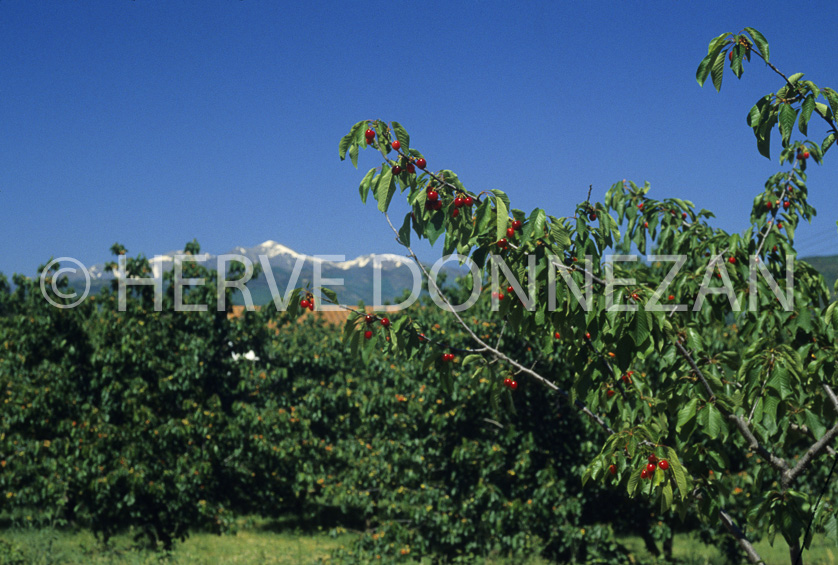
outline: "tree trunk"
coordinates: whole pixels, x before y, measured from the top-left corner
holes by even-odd
[[[644,529],[641,533],[641,536],[644,542],[647,551],[655,557],[660,557],[660,551],[656,544],[654,539],[648,529]]]
[[[663,550],[664,556],[666,560],[671,562],[673,559],[673,547],[674,533],[674,529],[670,528],[669,534],[665,539],[663,543]]]
[[[790,557],[792,565],[803,565],[802,552],[802,548],[798,540],[794,544],[790,545],[789,549]]]

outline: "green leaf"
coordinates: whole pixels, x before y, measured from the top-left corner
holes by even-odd
[[[412,212],[408,212],[405,216],[403,224],[398,233],[399,237],[399,241],[402,245],[406,246],[410,246],[410,232],[411,224]]]
[[[755,132],[757,138],[758,150],[761,154],[767,158],[770,158],[770,140],[773,127],[777,122],[777,109],[770,108],[762,117],[758,127]]]
[[[708,53],[700,63],[696,73],[696,79],[699,85],[703,86],[710,72],[711,67],[724,46],[730,42],[724,38],[730,35],[729,33],[724,33],[711,40],[708,47]]]
[[[359,186],[359,190],[362,202],[365,204],[366,202],[370,187],[371,184],[377,170],[377,167],[374,167],[367,173],[361,182]]]
[[[708,413],[708,423],[705,431],[712,440],[718,438],[724,425],[724,417],[715,405],[711,403],[706,406]]]
[[[367,124],[367,120],[362,120],[353,125],[348,134],[342,138],[339,144],[339,155],[341,161],[345,160],[345,156],[347,149],[349,149],[353,142],[357,137],[359,130]],[[355,150],[357,154],[357,148]]]
[[[799,130],[804,136],[807,135],[808,123],[810,119],[811,115],[815,108],[815,97],[810,93],[804,100],[802,104],[798,124]]]
[[[500,198],[496,196],[495,201],[497,223],[496,236],[496,241],[506,238],[506,234],[508,219],[508,209],[506,203]]]
[[[675,431],[680,432],[684,425],[685,425],[695,418],[698,402],[698,398],[693,398],[688,402],[679,410],[677,423]]]
[[[345,160],[345,156],[347,151],[351,144],[353,138],[351,134],[347,134],[340,140],[339,145],[339,156],[341,161]]]
[[[790,136],[794,126],[797,116],[797,112],[792,108],[790,104],[781,104],[779,110],[779,126],[784,146],[788,145]]]
[[[634,318],[632,326],[632,337],[636,346],[641,347],[646,341],[650,334],[649,318],[648,320],[649,313],[642,309],[635,312]]]
[[[835,133],[830,133],[823,141],[821,146],[821,150],[822,154],[825,154],[827,150],[831,147],[835,140]]]
[[[666,481],[662,490],[661,503],[661,513],[665,513],[672,506],[673,494],[673,490],[670,481]]]
[[[350,148],[349,152],[351,161],[354,167],[357,168],[357,164],[359,153],[359,146],[353,143]]]
[[[640,480],[640,475],[641,471],[636,470],[631,472],[627,485],[627,492],[629,496],[633,498]]]
[[[834,90],[830,88],[824,88],[821,92],[829,103],[833,116],[838,116],[838,93]]]
[[[676,481],[682,500],[686,500],[687,496],[689,495],[687,477],[683,467],[674,449],[670,447],[666,447],[670,467],[675,477]]]
[[[381,212],[387,212],[391,200],[395,192],[396,188],[395,180],[393,177],[391,168],[385,167],[377,182],[375,190],[375,197],[378,203],[378,207]]]
[[[393,121],[392,126],[394,132],[402,147],[401,148],[403,152],[408,152],[409,148],[410,137],[404,128],[399,122]]]
[[[566,227],[561,224],[556,218],[551,217],[550,235],[554,242],[561,248],[566,248],[570,246],[572,242],[570,236],[570,234]]]
[[[754,43],[767,63],[769,60],[769,46],[767,41],[765,37],[758,31],[753,28],[749,27],[745,27],[744,29],[752,38]]]
[[[463,360],[461,364],[464,367],[466,367],[473,363],[483,363],[484,359],[482,355],[478,354],[468,354]]]
[[[725,54],[719,51],[712,66],[711,73],[712,80],[715,88],[719,92],[722,84],[725,62]]]
[[[335,291],[329,288],[324,287],[320,287],[320,292],[330,301],[337,304],[337,296]]]
[[[541,209],[535,209],[530,215],[527,223],[524,227],[524,232],[523,234],[525,238],[542,238],[544,234],[544,227],[546,220],[546,213]]]

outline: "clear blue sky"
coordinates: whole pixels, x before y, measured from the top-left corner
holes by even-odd
[[[433,168],[452,168],[475,191],[498,188],[508,191],[516,208],[544,207],[555,215],[568,214],[593,183],[598,200],[617,179],[652,182],[654,197],[681,196],[716,212],[720,226],[737,231],[745,227],[752,198],[779,164],[759,156],[744,116],[759,96],[782,85],[762,63],[750,63],[741,82],[728,73],[721,94],[696,84],[694,72],[712,36],[753,25],[769,38],[773,63],[789,73],[801,71],[820,85],[838,87],[834,24],[838,17],[837,2],[489,2],[333,2],[92,0],[51,2],[1,0],[0,9],[0,272],[31,274],[51,256],[73,256],[88,264],[108,260],[108,247],[118,240],[133,253],[156,254],[180,248],[195,237],[206,251],[218,253],[272,239],[303,253],[356,255],[400,251],[376,207],[361,205],[356,187],[366,170],[379,162],[372,151],[362,153],[359,171],[337,157],[337,142],[353,123],[367,117],[401,121]],[[821,214],[813,224],[798,231],[801,252],[812,254],[838,253],[838,150],[833,149],[825,167],[810,167],[811,198]],[[820,141],[823,126],[810,127]]]

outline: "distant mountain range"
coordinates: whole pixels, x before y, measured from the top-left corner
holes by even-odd
[[[361,256],[349,261],[330,261],[318,257],[301,254],[274,241],[267,241],[251,248],[236,247],[224,255],[237,255],[246,257],[256,265],[267,263],[279,293],[284,296],[297,264],[301,262],[301,268],[291,288],[313,285],[315,265],[319,266],[322,279],[343,279],[343,284],[322,284],[336,292],[339,303],[356,305],[360,300],[367,304],[374,304],[374,264],[381,266],[381,303],[397,303],[405,292],[413,287],[414,275],[408,264],[413,261],[406,256],[391,254],[373,254]],[[246,284],[255,305],[263,305],[272,302],[272,294],[267,271]],[[88,267],[91,278],[91,293],[97,292],[115,278],[115,274],[102,263]],[[183,251],[173,251],[149,258],[155,277],[159,272],[171,271],[174,267],[174,257]],[[450,280],[468,271],[454,262],[449,262],[441,270]],[[218,266],[218,255],[201,254],[194,257],[203,265],[213,270]],[[83,290],[84,274],[78,273],[67,277],[72,286]],[[240,291],[235,291],[233,300],[234,304],[245,304]],[[232,281],[238,277],[229,277]]]
[[[368,305],[374,304],[374,264],[378,263],[381,267],[381,303],[387,304],[399,303],[406,290],[412,289],[414,276],[408,265],[412,263],[411,259],[405,256],[393,254],[374,254],[364,255],[348,261],[331,261],[299,253],[279,243],[270,240],[250,248],[236,247],[226,255],[241,255],[251,260],[254,265],[267,263],[279,293],[284,296],[298,260],[302,265],[293,287],[313,286],[315,264],[319,265],[322,279],[343,279],[342,285],[323,284],[336,292],[339,302],[345,304],[356,304],[361,301]],[[838,276],[838,255],[801,258],[823,274],[831,291]],[[268,280],[268,273],[264,272],[246,284],[255,305],[263,305],[272,302],[272,293]],[[91,293],[95,294],[116,277],[103,263],[87,267],[92,280]],[[184,252],[173,251],[149,259],[155,274],[173,269],[174,256]],[[467,269],[454,262],[449,262],[440,270],[450,281],[467,273]],[[218,255],[202,254],[195,257],[212,269],[216,268]],[[83,273],[68,276],[72,286],[79,290],[83,289],[84,281]],[[241,293],[235,291],[233,299],[234,304],[245,304]]]

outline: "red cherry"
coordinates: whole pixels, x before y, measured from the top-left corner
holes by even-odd
[[[501,292],[499,292],[498,295],[498,300],[503,300],[505,297],[505,295]]]
[[[512,224],[512,228],[517,231],[518,230],[520,230],[522,226],[522,222],[518,220],[513,220]]]
[[[612,464],[609,466],[609,470],[610,474],[615,475],[616,475],[617,471],[617,469],[616,465]]]
[[[767,209],[771,210],[772,208],[772,203],[771,201],[767,201],[766,204]]]
[[[433,190],[429,190],[427,194],[427,200],[433,202],[437,201],[439,199],[439,195],[437,191]]]
[[[655,463],[648,463],[648,465],[646,467],[648,473],[650,474],[654,473],[655,470],[657,466]]]
[[[644,222],[644,223],[643,227],[646,228],[648,228],[648,222]]]
[[[665,471],[669,468],[669,464],[667,460],[661,460],[659,464],[660,469],[664,471]]]
[[[578,258],[577,257],[573,257],[572,260],[573,262],[577,262],[578,260]]]
[[[458,210],[460,209],[454,209],[452,213],[452,217],[454,217],[454,218],[458,217],[460,211]]]
[[[633,300],[638,301],[639,299],[639,295],[635,293],[631,295],[631,296]]]
[[[300,307],[304,309],[307,309],[309,306],[309,301],[306,299],[304,299],[300,301]]]
[[[371,339],[373,334],[374,333],[370,330],[366,330],[364,334],[365,339]]]
[[[512,390],[516,390],[518,386],[518,383],[514,380],[512,380],[509,385],[509,388]]]
[[[467,196],[466,198],[465,196],[464,202],[465,206],[470,207],[473,205],[473,199],[471,196]]]
[[[314,300],[311,300],[309,304],[309,310],[314,312],[315,306]]]
[[[383,317],[380,322],[383,327],[387,328],[390,326],[390,322],[388,318],[387,317]]]
[[[728,57],[729,61],[731,61],[732,63],[733,55],[733,51],[732,49],[729,53]]]
[[[673,295],[669,295],[668,297],[669,301],[671,301],[675,300],[675,296]]]
[[[588,340],[592,339],[591,338],[591,337],[590,333],[587,333],[586,331],[585,338]]]
[[[641,472],[641,479],[647,479],[648,477],[648,473],[645,467],[644,467]]]
[[[512,379],[508,378],[505,378],[503,381],[504,386],[510,387],[509,386],[511,385]]]
[[[400,148],[400,141],[398,140],[394,140],[391,145],[394,150],[398,151]]]
[[[396,176],[400,174],[401,174],[402,170],[400,166],[398,165],[396,165],[392,167],[392,174]]]
[[[514,287],[512,285],[508,285],[510,286],[507,286],[507,291],[510,295],[511,294],[514,292]]]
[[[373,315],[369,314],[368,313],[365,317],[365,321],[367,324],[371,324],[375,321],[375,317]]]
[[[497,242],[498,247],[504,248],[506,247],[508,243],[507,239],[503,238]]]
[[[682,214],[682,219],[687,219],[687,214],[688,213],[684,212]]]
[[[423,158],[418,158],[415,163],[417,167],[424,170],[426,168],[427,164],[426,160]]]
[[[432,209],[435,210],[439,210],[441,209],[443,205],[441,200],[436,200],[438,201],[432,202]]]
[[[606,392],[607,397],[609,398],[613,397],[615,393],[614,390],[610,389],[609,388]]]
[[[555,332],[554,334],[554,338],[557,339],[561,339],[561,336],[559,332]]]
[[[406,170],[408,174],[415,174],[415,168],[413,164],[412,163],[408,163],[407,167],[406,165]]]
[[[426,337],[424,333],[420,333],[418,337],[419,337],[419,341],[422,342],[426,341],[427,338]]]
[[[459,208],[463,206],[464,202],[464,199],[461,197],[457,196],[454,201],[454,203],[455,207]]]
[[[788,210],[790,206],[790,202],[788,201],[784,201],[783,204],[783,208],[786,210]]]
[[[777,248],[776,244],[774,247],[773,245],[773,251],[776,252],[778,248]]]
[[[644,206],[644,205],[642,202],[638,204],[637,208],[640,210],[642,210]]]
[[[651,454],[648,458],[648,463],[656,464],[658,461],[658,460],[655,454]]]
[[[365,135],[367,142],[369,143],[374,139],[376,134],[374,130],[370,128],[366,130]]]
[[[777,224],[777,228],[780,229],[782,229],[783,226],[781,222],[778,222]]]
[[[597,216],[595,212],[594,213],[593,211],[589,213],[589,219],[592,221],[596,220]]]
[[[507,236],[509,239],[513,238],[515,234],[515,230],[511,227],[510,227],[506,229]]]
[[[729,263],[731,264],[735,264],[736,262],[736,261],[735,257],[730,257],[728,260]]]
[[[809,158],[810,157],[810,153],[807,151],[806,151],[802,153],[802,158],[805,160]]]

